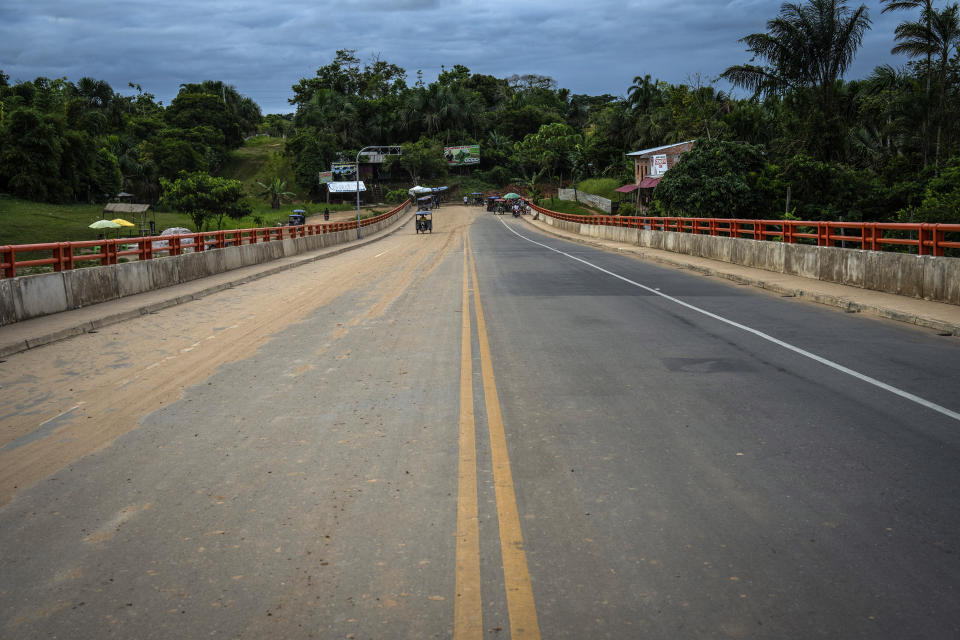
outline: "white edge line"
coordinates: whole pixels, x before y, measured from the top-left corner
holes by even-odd
[[[66,415],[79,408],[86,403],[82,402],[61,413],[42,422],[38,426],[38,428],[43,426],[61,417]]]
[[[837,363],[776,338],[770,335],[693,305],[600,267],[585,260],[522,235],[501,220],[501,224],[521,239],[572,259],[613,277],[696,312],[754,335],[779,346],[860,380],[958,421],[960,421],[960,414],[947,408]]]

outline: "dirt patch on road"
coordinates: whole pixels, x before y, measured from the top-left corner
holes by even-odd
[[[461,250],[463,235],[480,210],[456,205],[438,210],[433,234],[415,236],[410,225],[399,233],[364,247],[188,303],[14,356],[0,365],[0,392],[3,398],[0,422],[0,507],[8,503],[16,493],[80,458],[110,445],[117,437],[135,428],[143,417],[179,399],[185,388],[204,382],[220,365],[249,357],[266,344],[270,336],[357,287],[370,290],[355,315],[332,327],[326,341],[335,341],[365,319],[378,316],[411,285],[424,277],[451,252]]]

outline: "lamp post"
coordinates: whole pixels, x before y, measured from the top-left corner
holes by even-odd
[[[355,179],[356,199],[357,221],[357,240],[361,239],[360,197],[359,164],[359,157],[363,150],[362,148],[361,151],[357,153],[355,164]]]

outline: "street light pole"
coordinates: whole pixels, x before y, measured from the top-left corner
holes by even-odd
[[[355,180],[356,198],[357,220],[357,240],[361,239],[360,199],[360,191],[359,187],[360,183],[359,176],[359,157],[360,155],[366,147],[357,153],[355,164]]]

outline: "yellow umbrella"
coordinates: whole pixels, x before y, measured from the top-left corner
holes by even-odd
[[[119,240],[120,234],[120,228],[125,227],[135,227],[134,223],[122,218],[118,218],[110,221],[118,225],[117,237]]]

